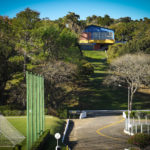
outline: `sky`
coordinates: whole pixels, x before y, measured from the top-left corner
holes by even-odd
[[[97,15],[98,16],[103,16],[107,14],[111,17],[117,19],[121,17],[125,17],[128,16],[132,18],[133,20],[137,19],[141,19],[145,17],[146,17],[150,18],[150,0],[0,0],[0,15],[5,16],[12,18],[16,16],[16,14],[28,7],[40,13],[40,18],[44,18],[47,17],[52,20],[59,19],[57,18],[63,17],[69,12],[74,12],[79,15],[80,15],[80,19],[86,19],[87,16]]]

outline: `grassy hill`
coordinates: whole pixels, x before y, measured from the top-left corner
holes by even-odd
[[[106,55],[104,51],[83,51],[85,57],[94,67],[94,74],[91,76],[89,81],[85,87],[78,90],[79,100],[79,109],[102,109],[100,110],[107,109],[127,109],[127,89],[121,87],[115,88],[110,88],[103,85],[102,83],[104,79],[107,74],[107,68],[110,66],[107,64]],[[149,94],[136,93],[133,102],[133,109],[149,109],[150,107],[150,105]]]

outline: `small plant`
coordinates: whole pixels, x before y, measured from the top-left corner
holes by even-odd
[[[88,76],[93,74],[94,72],[94,68],[92,64],[88,62],[88,63],[81,64],[78,69],[79,69],[79,74],[83,75],[87,75]]]
[[[130,114],[130,118],[134,118],[132,117],[136,118],[140,117],[141,119],[145,119],[146,115],[149,119],[150,117],[150,111],[132,111]],[[128,116],[128,111],[124,112],[126,113],[126,116]]]
[[[135,145],[141,148],[141,149],[145,148],[150,145],[150,135],[142,133],[137,133],[139,134],[136,134],[132,136],[128,139],[128,143],[131,144]]]

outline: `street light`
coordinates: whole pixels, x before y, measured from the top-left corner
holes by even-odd
[[[130,120],[130,87],[128,85],[128,130],[129,132],[131,127]]]

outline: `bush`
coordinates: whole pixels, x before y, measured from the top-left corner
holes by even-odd
[[[88,76],[94,73],[94,68],[92,64],[88,62],[89,63],[85,63],[79,66],[79,74],[82,75],[88,75]]]
[[[150,116],[150,111],[133,111],[130,113],[130,117],[132,118],[135,117],[133,118],[138,118],[139,115],[141,119],[145,119],[145,116],[149,116],[148,117]],[[126,116],[128,116],[128,111],[124,112],[126,113]]]
[[[62,119],[67,119],[68,115],[68,113],[67,109],[58,109],[57,114],[58,112],[58,117]]]
[[[135,145],[141,148],[145,148],[150,145],[150,135],[142,133],[137,133],[139,134],[136,134],[132,136],[128,139],[128,143],[131,144]]]
[[[108,51],[107,52],[109,61],[114,58],[116,58],[119,54],[118,55],[119,51],[123,45],[122,43],[116,43],[114,44],[109,46]]]
[[[32,150],[42,150],[46,148],[47,144],[45,144],[49,142],[47,141],[50,141],[50,130],[49,129],[45,131],[44,132],[39,138],[33,145],[31,149]]]
[[[13,107],[5,105],[6,106],[0,106],[0,113],[5,116],[17,116],[26,115],[26,111],[24,110],[18,110],[13,108]]]

